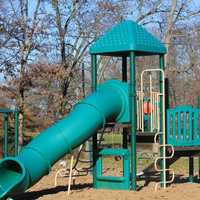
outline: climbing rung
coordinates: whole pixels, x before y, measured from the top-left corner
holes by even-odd
[[[172,176],[170,180],[166,180],[165,183],[166,184],[168,184],[173,183],[175,176],[175,174],[173,170],[171,169],[166,169],[165,171],[167,172],[168,171],[172,173]],[[156,182],[155,188],[155,190],[156,192],[159,185],[164,183],[165,182],[161,181],[157,183]]]
[[[170,144],[164,144],[159,146],[160,148],[163,147],[170,147],[172,149],[171,154],[170,156],[164,156],[166,157],[161,156],[156,158],[154,162],[154,167],[156,171],[161,172],[171,172],[172,174],[172,178],[169,180],[161,181],[158,183],[156,183],[155,187],[155,191],[157,191],[158,185],[162,184],[163,183],[166,187],[166,184],[172,183],[174,179],[175,175],[173,170],[172,169],[168,169],[164,168],[163,170],[163,168],[159,169],[157,165],[158,161],[161,160],[166,159],[164,160],[173,158],[174,154],[174,147]]]

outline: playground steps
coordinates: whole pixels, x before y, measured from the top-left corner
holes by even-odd
[[[137,143],[154,143],[154,139],[155,133],[153,132],[146,132],[138,131],[136,135],[136,139]]]

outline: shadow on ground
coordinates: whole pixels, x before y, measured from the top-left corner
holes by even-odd
[[[151,172],[147,174],[144,176],[140,176],[142,177],[138,178],[138,180],[142,180],[144,181],[144,185],[143,186],[139,186],[138,190],[142,190],[143,188],[148,186],[149,184],[153,182],[157,183],[160,182],[160,174],[156,172]],[[175,176],[174,180],[172,184],[178,184],[189,183],[189,178],[182,174],[178,175],[175,175]],[[193,181],[195,182],[193,183],[200,183],[200,181],[197,176],[195,176]],[[169,180],[173,177],[169,176],[167,180]]]
[[[60,192],[67,191],[67,186],[57,186],[57,187],[46,189],[41,190],[37,191],[27,192],[21,195],[16,196],[15,195],[14,200],[36,200],[36,199],[41,197],[47,195],[55,194]],[[90,184],[88,183],[84,183],[86,184],[79,184],[71,186],[71,190],[81,190],[85,189],[93,187],[92,186],[91,182]]]
[[[35,200],[43,196],[48,195],[55,194],[61,192],[66,192],[67,190],[67,186],[57,186],[57,187],[35,191],[27,192],[21,195],[15,196],[14,199],[17,200]],[[160,177],[158,173],[152,173],[150,177],[148,173],[148,176],[144,176],[137,179],[140,180],[145,180],[145,181],[144,185],[138,187],[138,191],[142,190],[143,188],[148,186],[150,182],[155,182],[155,183],[160,181]],[[71,190],[77,191],[79,192],[85,189],[88,189],[92,187],[92,184],[90,183],[86,183],[84,184],[76,184],[71,186]],[[188,178],[183,175],[176,175],[174,180],[173,183],[174,184],[178,184],[189,183]],[[200,183],[196,176],[194,182],[196,183]]]

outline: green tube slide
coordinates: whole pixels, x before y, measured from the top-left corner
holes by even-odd
[[[83,143],[90,137],[97,132],[98,129],[103,127],[105,122],[114,121],[127,121],[128,113],[128,84],[115,80],[110,80],[100,85],[94,93],[87,97],[79,103],[75,105],[71,113],[42,132],[26,146],[21,151],[18,156],[6,158],[0,161],[0,199],[22,193],[37,182],[45,175],[49,173],[52,165],[66,154],[72,152],[70,151]]]

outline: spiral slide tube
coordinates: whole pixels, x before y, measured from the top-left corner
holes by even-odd
[[[104,126],[105,122],[114,121],[119,121],[127,115],[128,101],[128,84],[115,80],[111,80],[102,84],[98,87],[97,91],[93,93],[74,106],[74,108],[71,113],[42,132],[26,146],[21,151],[18,156],[6,158],[0,161],[0,199],[1,199],[22,193],[41,179],[45,175],[49,173],[52,165],[65,155],[78,146],[86,141],[90,137],[97,132],[98,129]]]

